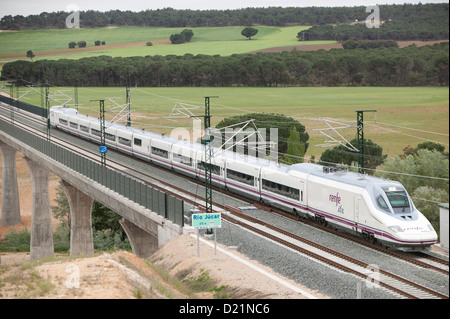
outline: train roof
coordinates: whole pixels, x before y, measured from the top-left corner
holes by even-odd
[[[378,184],[394,184],[398,185],[400,183],[393,181],[387,180],[380,178],[372,176],[349,171],[345,169],[324,166],[316,164],[306,163],[301,164],[297,164],[291,165],[287,172],[294,171],[308,174],[320,177],[339,182],[341,182],[355,186],[361,187],[365,187],[369,185]]]

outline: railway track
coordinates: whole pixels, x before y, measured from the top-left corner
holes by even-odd
[[[247,215],[243,213],[237,208],[227,206],[227,208],[234,216],[225,215],[225,218],[232,222],[299,252],[336,268],[363,278],[370,281],[375,285],[379,285],[395,292],[405,297],[415,299],[448,299],[448,296],[435,291],[389,272],[382,270],[329,248],[313,242],[272,225],[266,223],[259,219]],[[243,220],[250,222],[252,224],[246,224]]]
[[[223,218],[234,224],[238,225],[309,257],[331,266],[340,270],[360,277],[374,285],[378,285],[394,292],[406,298],[421,299],[448,299],[448,296],[445,295],[393,274],[380,269],[376,269],[371,265],[365,263],[291,233],[247,215],[243,213],[237,208],[230,206],[214,203],[213,210],[222,212]],[[174,186],[164,181],[145,174],[125,165],[109,159],[107,164],[124,173],[140,180],[156,188],[161,189],[175,196],[180,197],[185,201],[201,208],[204,198],[196,194],[189,192],[182,188]],[[95,161],[100,161],[100,156],[90,151],[82,150],[77,146],[57,137],[52,136],[52,142],[59,144],[71,150]],[[27,127],[26,125],[17,123],[19,126],[43,137],[47,137],[45,133],[34,128]],[[265,210],[275,210],[272,208],[264,207]]]
[[[416,253],[421,255],[420,259],[415,254],[405,253],[389,249],[376,243],[372,243],[348,233],[331,228],[325,225],[319,224],[312,220],[304,219],[285,212],[281,210],[258,203],[254,203],[253,205],[259,209],[279,215],[289,219],[297,221],[325,231],[333,234],[339,237],[347,239],[364,246],[383,253],[397,258],[418,266],[436,271],[444,274],[449,275],[449,261],[435,256],[423,253]]]

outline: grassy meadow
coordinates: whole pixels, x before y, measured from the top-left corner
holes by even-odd
[[[449,104],[448,87],[415,87],[411,88],[369,87],[339,87],[329,88],[321,87],[257,88],[240,87],[228,88],[204,87],[194,88],[131,88],[132,116],[133,126],[168,134],[176,127],[191,127],[191,119],[172,119],[168,118],[173,108],[180,102],[194,114],[203,114],[204,96],[219,96],[211,99],[212,126],[224,118],[236,115],[256,112],[285,114],[294,118],[304,125],[310,136],[310,147],[306,155],[319,157],[326,148],[318,145],[323,144],[326,139],[317,129],[328,128],[323,119],[340,122],[346,125],[356,125],[356,110],[377,110],[375,118],[375,113],[365,113],[365,137],[382,146],[384,153],[389,155],[402,154],[405,147],[409,145],[414,147],[425,141],[434,141],[446,146],[447,152],[449,145]],[[78,88],[79,112],[98,116],[99,104],[93,99],[105,99],[105,107],[108,111],[107,118],[111,118],[125,104],[126,88]],[[74,88],[51,88],[52,106],[70,100],[67,105],[74,107]],[[32,91],[22,98],[22,100],[39,106],[41,102],[39,91]],[[356,127],[351,127],[337,130],[349,141],[356,137]],[[330,124],[334,127],[343,127],[339,124]],[[339,139],[337,135],[333,132],[332,137]]]

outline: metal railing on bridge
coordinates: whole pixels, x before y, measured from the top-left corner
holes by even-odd
[[[5,121],[0,119],[0,129],[9,135],[67,167],[83,175],[140,205],[154,212],[183,227],[184,225],[184,201],[150,186],[140,181],[115,170],[99,164],[89,159],[17,127]]]

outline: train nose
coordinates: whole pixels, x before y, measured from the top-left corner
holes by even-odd
[[[434,230],[423,230],[399,232],[396,235],[400,241],[404,243],[404,244],[415,245],[430,245],[436,243],[438,238],[437,234]]]

